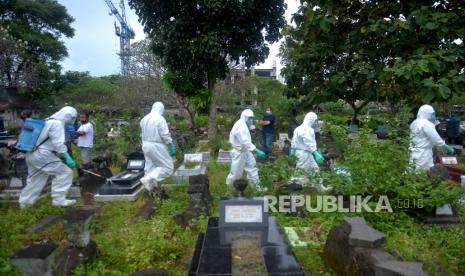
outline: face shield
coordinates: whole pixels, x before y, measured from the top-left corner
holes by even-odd
[[[250,130],[254,130],[255,128],[254,124],[253,123],[253,117],[248,117],[246,121],[247,126],[249,129]]]
[[[69,120],[66,120],[65,127],[66,128],[72,128],[70,127],[74,128],[75,127],[75,123],[77,118],[75,116],[71,116]]]
[[[436,115],[434,111],[430,116],[429,121],[433,123],[434,124],[436,124],[438,121],[436,117]]]

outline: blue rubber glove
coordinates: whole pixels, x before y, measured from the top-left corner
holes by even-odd
[[[452,147],[446,144],[445,143],[442,147],[447,151],[447,153],[451,155],[455,153],[455,149]]]
[[[319,164],[322,164],[325,160],[322,154],[318,151],[314,151],[313,154],[314,157],[316,162]]]
[[[171,142],[170,142],[168,146],[169,146],[169,150],[170,154],[172,157],[175,156],[176,152],[176,148],[174,144]]]
[[[296,149],[292,148],[290,152],[290,156],[292,157],[296,156]]]
[[[258,157],[263,159],[263,158],[267,157],[266,156],[265,152],[261,151],[260,149],[256,148],[255,151],[256,152]]]
[[[69,154],[70,153],[66,152],[62,154],[64,155],[63,156],[65,160],[66,165],[70,168],[72,168],[70,169],[76,168],[76,163],[73,159]]]

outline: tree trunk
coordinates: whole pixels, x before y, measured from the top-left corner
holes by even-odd
[[[355,102],[351,102],[350,104],[354,112],[352,119],[352,122],[356,122],[357,120],[357,118],[360,112],[369,102],[368,101],[364,102],[363,102],[358,108]]]
[[[194,111],[191,110],[189,106],[189,104],[187,101],[187,105],[186,103],[185,108],[189,116],[190,126],[191,129],[195,129],[196,128],[195,119],[195,115]]]
[[[209,114],[208,127],[208,138],[213,138],[216,136],[217,132],[216,120],[217,114],[217,102],[215,90],[216,78],[216,71],[214,66],[212,66],[209,70],[207,74],[208,84],[208,89],[212,95],[212,100],[210,104]]]

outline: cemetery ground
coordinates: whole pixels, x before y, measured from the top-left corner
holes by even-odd
[[[207,217],[201,217],[191,222],[189,227],[183,228],[174,222],[172,215],[188,207],[187,183],[168,190],[169,198],[157,203],[154,215],[146,221],[134,222],[134,216],[143,204],[146,197],[141,197],[135,202],[95,203],[102,205],[101,213],[94,218],[91,226],[92,236],[99,248],[97,255],[90,263],[77,269],[74,275],[127,275],[133,272],[152,267],[170,271],[172,275],[185,275],[189,268],[198,233],[206,230]],[[387,237],[386,249],[400,260],[423,262],[425,271],[431,275],[464,275],[465,268],[465,229],[456,227],[443,228],[425,225],[400,210],[393,213],[365,213],[361,214],[372,227],[385,233]],[[38,243],[49,238],[58,244],[64,241],[64,232],[63,225],[59,223],[40,234],[27,234],[23,231],[29,226],[47,215],[64,213],[70,208],[55,208],[51,206],[49,198],[43,198],[34,207],[21,210],[14,204],[3,203],[0,207],[0,275],[19,275],[10,261],[12,254],[22,246]],[[302,217],[274,213],[282,227],[295,227],[300,240],[305,242],[304,246],[295,246],[293,249],[306,275],[335,275],[325,265],[322,255],[323,249],[329,230],[349,215],[341,213],[307,213]],[[230,166],[210,161],[207,172],[210,179],[210,190],[213,196],[213,205],[210,211],[210,216],[218,216],[220,198],[228,195],[224,182]],[[464,209],[459,209],[460,214],[465,215]],[[360,216],[360,214],[352,214],[348,216]],[[259,169],[264,165],[259,164]]]

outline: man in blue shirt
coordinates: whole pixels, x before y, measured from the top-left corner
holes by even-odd
[[[460,134],[459,131],[460,125],[460,121],[456,115],[457,114],[453,114],[448,121],[446,126],[447,142],[450,144],[459,144],[459,138]]]
[[[266,111],[266,115],[264,116],[262,120],[259,121],[259,124],[263,126],[262,129],[262,144],[264,148],[265,153],[269,154],[272,150],[273,135],[274,133],[275,116],[272,113],[272,109],[271,107],[267,107]]]

